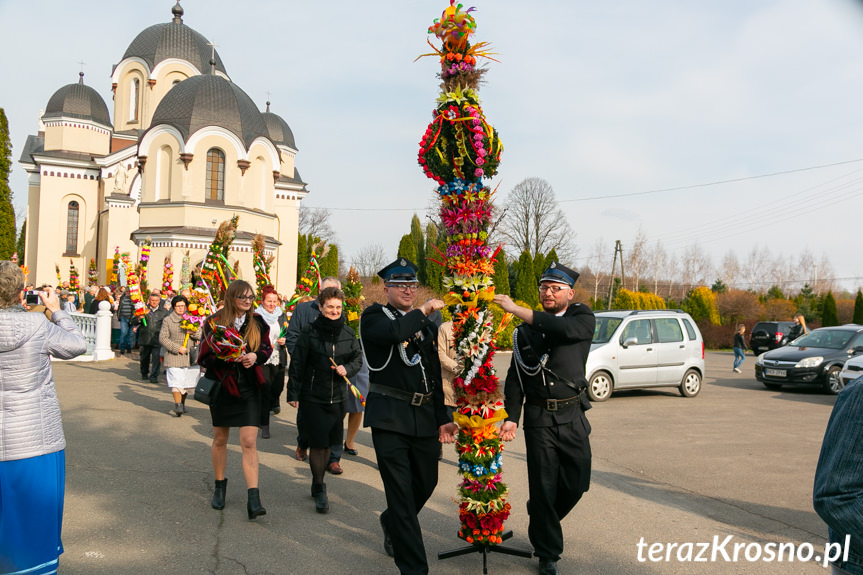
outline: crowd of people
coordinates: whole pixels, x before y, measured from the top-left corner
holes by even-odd
[[[228,503],[227,448],[231,428],[238,428],[249,521],[267,514],[260,496],[257,439],[270,437],[269,418],[281,412],[281,399],[297,411],[297,459],[309,461],[312,495],[317,513],[330,512],[325,474],[341,474],[341,454],[357,455],[355,437],[360,424],[369,427],[386,500],[379,518],[385,550],[402,574],[429,573],[419,514],[437,486],[442,445],[454,442],[459,429],[452,416],[457,404],[452,384],[462,369],[455,359],[452,322],[442,323],[439,298],[418,303],[416,266],[402,257],[379,272],[387,302],[369,305],[362,314],[358,334],[345,323],[344,296],[337,278],[323,278],[319,295],[300,303],[290,320],[275,289],[264,287],[259,305],[254,287],[241,279],[231,282],[216,310],[195,334],[182,327],[191,295],[149,292],[143,317],[135,314],[126,289],[93,288],[78,301],[48,286],[38,289],[39,303],[27,304],[23,273],[13,262],[0,261],[0,573],[56,574],[60,554],[65,474],[65,439],[49,357],[72,358],[86,351],[85,339],[68,313],[74,310],[96,311],[105,300],[117,323],[115,346],[121,354],[138,346],[141,380],[159,384],[163,370],[176,418],[186,414],[186,399],[204,375],[219,386],[209,403],[213,437],[210,452],[215,481],[211,507],[222,511]],[[506,417],[500,428],[501,440],[512,441],[521,425],[525,439],[529,497],[529,536],[541,575],[554,575],[565,545],[561,523],[590,487],[591,463],[585,365],[595,326],[594,313],[584,304],[573,302],[576,272],[554,261],[539,279],[540,311],[520,306],[505,295],[494,295],[494,302],[522,321],[513,337],[513,356],[504,384]],[[859,532],[859,441],[827,441],[841,416],[857,422],[861,395],[856,386],[848,386],[837,402],[816,476],[815,507],[829,525],[831,542]],[[833,565],[834,573],[863,573],[855,547],[850,559]]]

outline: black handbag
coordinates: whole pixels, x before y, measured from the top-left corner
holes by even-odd
[[[221,389],[221,385],[220,381],[210,378],[203,374],[198,381],[194,393],[194,399],[206,405],[213,405]]]

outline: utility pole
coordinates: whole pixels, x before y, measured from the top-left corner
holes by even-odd
[[[620,254],[621,284],[622,288],[626,288],[625,287],[624,263],[621,240],[616,240],[615,249],[610,279],[609,295],[608,299],[607,310],[611,309],[614,284],[615,271],[618,253]]]

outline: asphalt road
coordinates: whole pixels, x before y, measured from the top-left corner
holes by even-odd
[[[261,498],[269,514],[249,523],[236,431],[229,446],[227,507],[221,512],[209,508],[213,478],[209,455],[211,427],[207,408],[189,399],[190,414],[177,419],[168,413],[173,404],[166,386],[139,382],[135,357],[101,363],[54,363],[67,440],[67,475],[61,574],[172,574],[397,573],[392,560],[383,554],[378,516],[385,503],[368,429],[359,432],[359,456],[343,458],[344,475],[327,477],[331,509],[329,515],[317,515],[309,491],[311,480],[308,466],[292,458],[295,442],[294,411],[288,407],[272,422],[273,439],[259,441]],[[818,564],[798,561],[747,562],[744,551],[754,555],[756,547],[742,548],[733,562],[733,544],[812,543],[815,557],[822,555],[827,530],[811,506],[812,483],[821,441],[834,398],[810,390],[767,391],[754,378],[752,356],[743,364],[743,374],[731,373],[732,354],[710,353],[707,358],[708,373],[700,396],[686,399],[673,390],[622,392],[589,411],[594,462],[591,489],[564,523],[567,548],[559,565],[562,573],[599,574],[753,573],[825,573]],[[420,516],[432,573],[483,573],[479,553],[438,562],[436,553],[462,546],[457,537],[456,456],[447,448],[437,490]],[[528,550],[524,444],[520,435],[505,451],[504,478],[509,486],[513,513],[507,524],[515,536],[504,545]],[[489,558],[489,573],[533,573],[537,561],[493,553]],[[727,562],[719,551],[715,561],[695,562],[701,543],[721,542],[730,536]],[[666,547],[649,559],[650,544],[675,543],[670,561],[664,561]],[[677,553],[685,543],[692,543],[692,561],[677,561]],[[500,356],[501,367],[508,365],[509,356]]]

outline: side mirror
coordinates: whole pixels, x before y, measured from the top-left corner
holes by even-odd
[[[638,343],[638,339],[635,337],[629,337],[631,338],[627,338],[622,344],[622,347],[625,349],[629,347],[630,346],[639,344]]]
[[[852,352],[855,354],[863,353],[863,345],[859,346],[857,346],[852,349]]]

